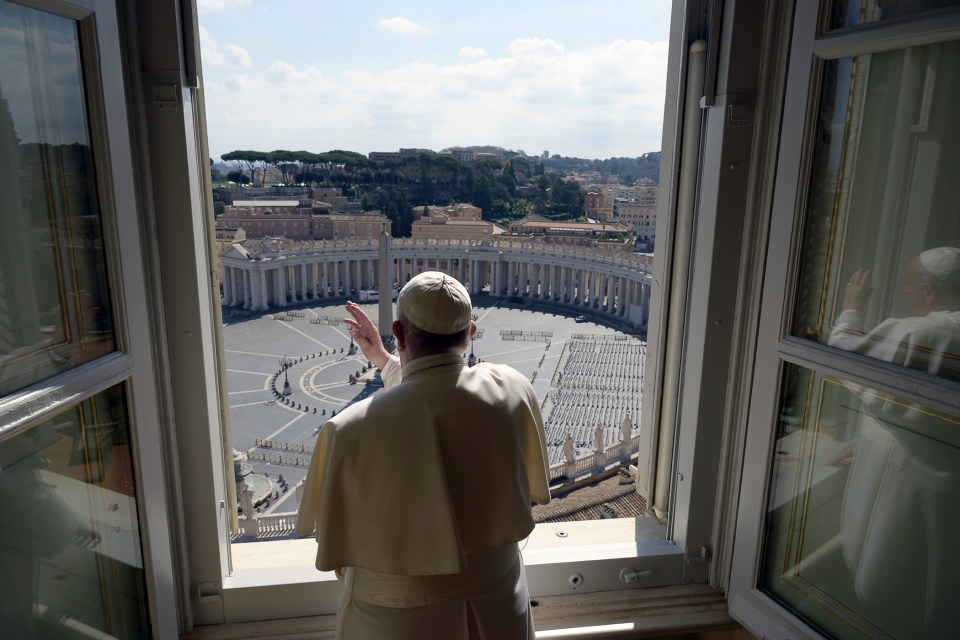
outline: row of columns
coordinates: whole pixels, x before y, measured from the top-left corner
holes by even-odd
[[[649,299],[649,286],[633,278],[583,267],[538,263],[509,259],[505,264],[498,261],[493,281],[497,283],[495,288],[500,294],[514,296],[525,296],[599,310],[625,318],[631,305],[646,305]]]
[[[632,304],[646,308],[649,300],[649,285],[634,278],[610,273],[588,267],[530,262],[525,260],[505,259],[499,255],[492,260],[475,257],[419,257],[396,256],[389,274],[394,285],[401,286],[418,273],[431,270],[448,273],[465,284],[472,295],[488,289],[492,295],[521,296],[593,309],[619,317],[626,317]],[[350,259],[295,263],[275,262],[250,262],[241,267],[223,264],[223,304],[263,311],[270,306],[283,307],[291,303],[347,295],[352,290],[383,288],[377,275],[379,258]]]

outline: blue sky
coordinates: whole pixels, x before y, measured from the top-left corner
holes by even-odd
[[[471,2],[358,0],[337,3],[302,0],[198,0],[211,156],[237,149],[303,149],[317,152],[340,148],[364,153],[410,147],[440,149],[452,146],[490,144],[537,154],[543,151],[581,157],[635,156],[660,149],[667,52],[670,0],[544,0]]]

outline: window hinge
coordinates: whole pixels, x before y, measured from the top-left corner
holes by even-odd
[[[685,554],[685,563],[689,565],[694,564],[699,564],[707,561],[708,557],[708,548],[705,546],[687,546]]]
[[[221,601],[222,597],[222,586],[220,582],[216,581],[212,582],[208,582],[200,583],[197,588],[197,592],[198,602],[202,604],[217,602]]]
[[[748,105],[742,105],[728,104],[727,109],[727,120],[726,125],[729,127],[745,127],[751,122],[753,114],[753,108]]]
[[[178,87],[176,84],[162,84],[153,86],[153,98],[154,106],[160,110],[168,110],[175,109],[179,106]]]

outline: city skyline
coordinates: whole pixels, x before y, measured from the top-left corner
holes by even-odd
[[[416,146],[438,150],[452,146],[493,145],[537,155],[544,151],[583,158],[634,157],[660,149],[670,5],[667,1],[636,3],[606,1],[584,6],[571,2],[512,4],[491,1],[481,6],[444,6],[423,2],[370,2],[355,6],[313,6],[284,2],[267,4],[253,0],[203,0],[198,4],[211,158],[236,149],[304,149],[317,152],[340,148],[364,154]]]

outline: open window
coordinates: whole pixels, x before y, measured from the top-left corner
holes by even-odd
[[[960,12],[941,3],[825,2],[798,6],[793,30],[758,347],[747,437],[747,444],[731,590],[731,611],[754,631],[768,637],[950,637],[960,630],[954,604],[960,592],[954,543],[960,524],[953,506],[960,491],[958,351],[960,347],[960,219],[955,175],[958,167],[956,108],[960,68]]]

